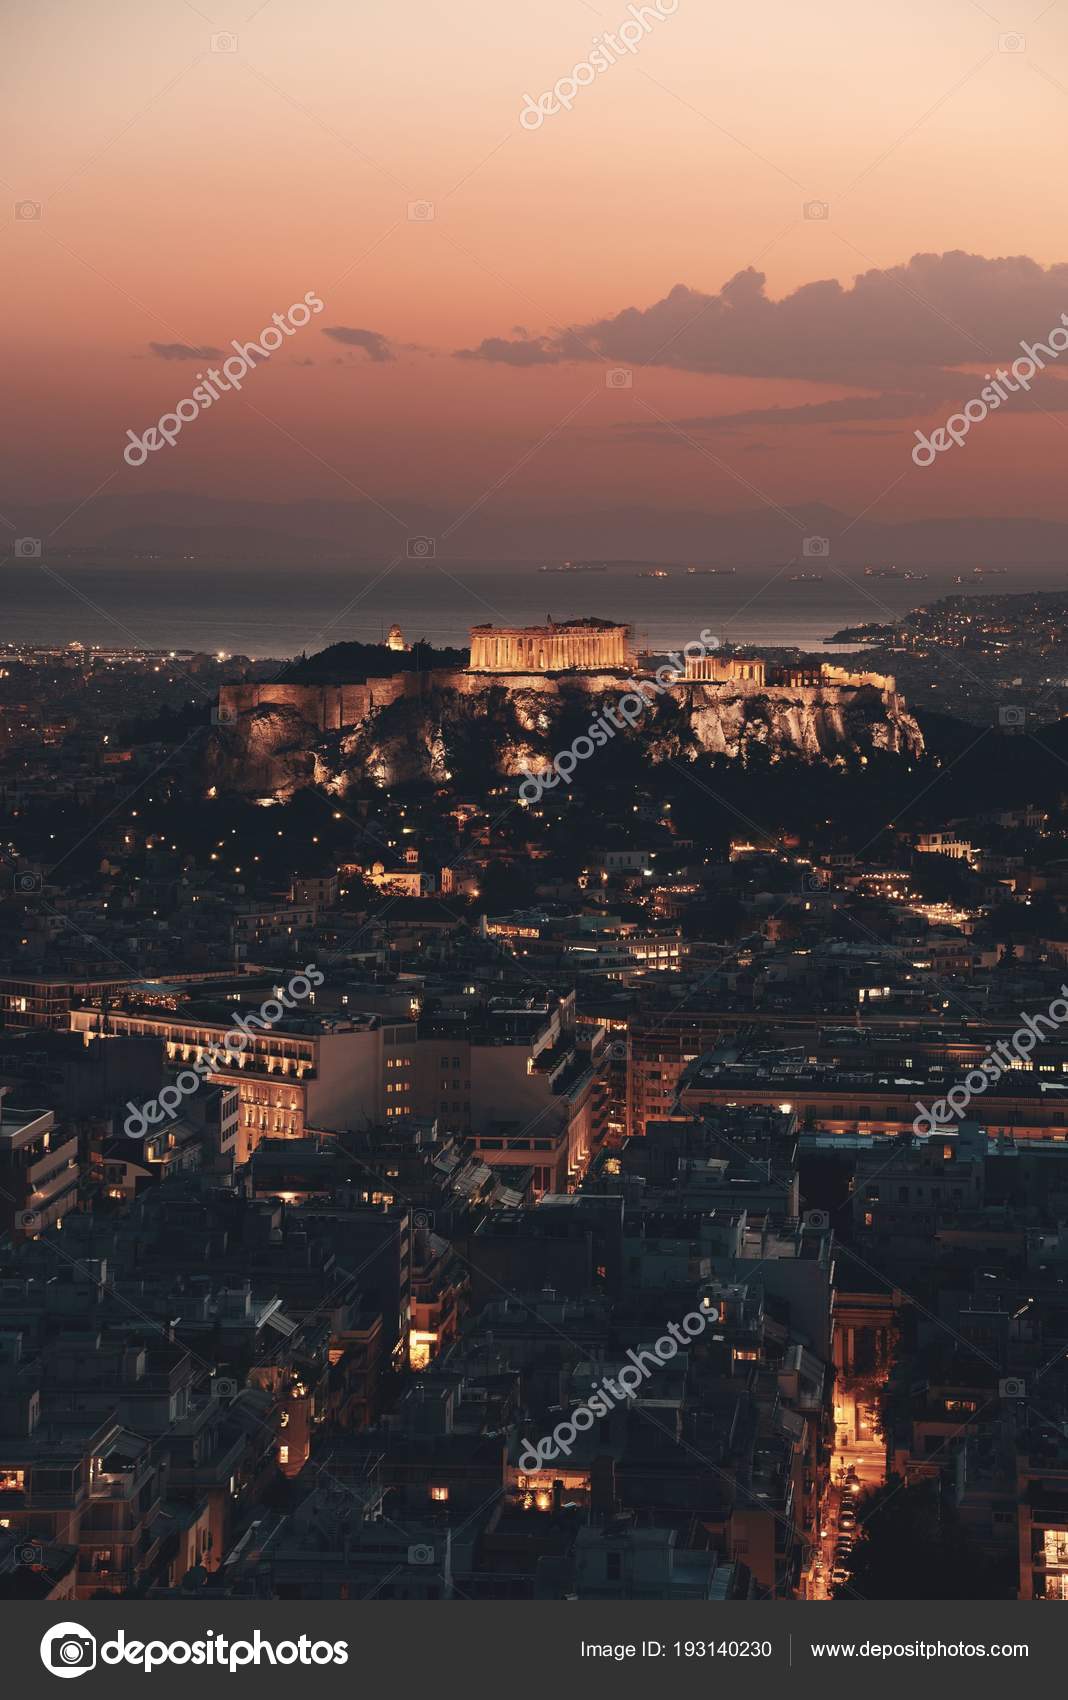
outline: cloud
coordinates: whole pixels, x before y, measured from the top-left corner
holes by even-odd
[[[523,338],[512,340],[496,337],[484,339],[475,349],[461,349],[454,352],[457,359],[484,361],[522,367],[559,364],[566,358],[548,337]]]
[[[150,341],[148,345],[153,355],[166,361],[198,361],[221,357],[223,350],[207,345],[199,348],[179,342],[165,343]]]
[[[826,427],[835,435],[849,435],[869,438],[898,435],[896,431],[871,428],[884,421],[912,421],[939,412],[943,414],[961,409],[967,400],[978,395],[984,380],[972,373],[934,374],[930,387],[923,394],[893,393],[838,398],[826,402],[752,409],[638,425],[623,422],[612,426],[612,433],[624,433],[630,440],[663,443],[673,438],[683,445],[688,437],[741,432],[757,427]],[[1021,412],[1038,409],[1048,414],[1068,411],[1068,370],[1060,377],[1051,369],[1032,380],[1028,391],[1008,396],[1001,410]]]
[[[681,419],[675,422],[679,429],[691,431],[737,431],[754,425],[780,427],[833,425],[846,420],[871,421],[913,418],[931,404],[934,398],[929,395],[884,393],[870,396],[847,397],[824,402],[750,409],[719,415]],[[962,387],[959,379],[954,386],[953,394]],[[627,430],[626,424],[616,428]]]
[[[1041,339],[1068,308],[1068,264],[1044,267],[1026,256],[991,258],[956,251],[917,255],[900,266],[864,271],[847,287],[831,279],[806,284],[777,301],[767,296],[765,275],[751,268],[738,273],[713,295],[678,284],[664,298],[645,308],[630,307],[612,316],[534,337],[486,338],[475,348],[455,351],[457,357],[521,367],[603,359],[612,363],[669,367],[689,372],[847,384],[892,392],[904,385],[928,398],[949,383],[952,369],[1016,357],[1021,340]]]
[[[386,363],[396,358],[388,339],[379,333],[371,330],[341,326],[323,327],[323,335],[346,345],[363,349],[373,363]]]

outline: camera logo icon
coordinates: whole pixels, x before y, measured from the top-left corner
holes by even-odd
[[[43,1550],[40,1546],[29,1544],[16,1549],[16,1561],[19,1565],[38,1566],[43,1564]]]
[[[238,38],[230,32],[223,31],[213,34],[210,39],[210,48],[213,53],[236,53],[238,49]]]
[[[434,1212],[421,1209],[417,1209],[412,1216],[412,1224],[415,1229],[433,1230],[435,1219]]]
[[[18,1212],[17,1217],[18,1226],[21,1232],[31,1235],[38,1233],[41,1229],[42,1221],[40,1213],[31,1209],[27,1209]]]
[[[435,1561],[435,1552],[433,1546],[423,1543],[409,1545],[407,1552],[408,1563],[414,1565],[433,1565]]]
[[[212,707],[210,716],[212,725],[230,725],[235,724],[238,718],[237,712],[232,705],[222,704]]]
[[[633,371],[625,368],[611,368],[605,374],[605,386],[610,389],[631,389],[633,385]]]
[[[412,222],[432,222],[435,217],[435,208],[434,203],[423,200],[419,200],[407,203],[407,219]]]
[[[805,1212],[802,1220],[802,1224],[804,1228],[816,1231],[824,1231],[830,1227],[830,1217],[828,1212],[816,1209]]]
[[[828,558],[830,554],[830,544],[828,538],[814,536],[804,538],[802,545],[802,553],[804,557],[824,559]]]
[[[819,221],[825,221],[829,219],[829,204],[821,200],[814,200],[803,203],[803,215],[806,220]]]
[[[406,547],[406,554],[409,559],[426,560],[436,558],[436,544],[435,539],[423,536],[417,536],[408,539]]]
[[[1022,1399],[1026,1397],[1026,1384],[1022,1378],[1011,1377],[1001,1379],[998,1386],[999,1396],[1005,1399]]]
[[[40,1650],[42,1663],[53,1675],[65,1679],[79,1677],[96,1666],[96,1640],[80,1623],[64,1622],[50,1628],[41,1639]]]
[[[998,721],[1001,727],[1013,731],[1023,731],[1026,725],[1027,715],[1026,709],[1017,705],[1005,705],[998,708]]]
[[[42,214],[42,204],[34,201],[25,200],[14,202],[14,216],[17,221],[40,221]]]
[[[13,552],[16,558],[23,559],[39,559],[42,555],[42,545],[41,540],[33,538],[18,538],[13,545]]]
[[[1026,50],[1026,39],[1022,34],[1015,32],[1008,32],[999,35],[997,45],[1000,52],[1017,54],[1022,53]]]
[[[16,893],[25,896],[35,894],[42,890],[42,879],[39,873],[27,871],[14,874],[13,885]]]
[[[216,1375],[211,1378],[210,1387],[210,1396],[215,1399],[231,1399],[237,1397],[239,1390],[237,1381],[234,1377]]]

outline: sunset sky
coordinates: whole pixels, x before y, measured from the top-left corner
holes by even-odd
[[[1067,518],[1068,355],[1036,384],[1031,400],[993,415],[926,471],[912,466],[913,428],[932,429],[1067,310],[1068,5],[965,1],[754,0],[739,8],[686,0],[536,130],[519,124],[525,94],[537,100],[631,16],[623,0],[211,0],[7,0],[3,69],[5,218],[0,225],[5,291],[2,509],[17,527],[21,505],[174,490],[279,500],[361,498],[463,508],[484,498],[501,514],[619,502],[722,510],[811,501],[888,520],[975,513]],[[311,290],[326,309],[168,447],[135,470],[121,460],[129,429],[141,433],[190,392],[205,361],[188,352],[248,340]],[[630,388],[605,381],[615,366],[633,372]],[[212,50],[227,31],[237,51]]]

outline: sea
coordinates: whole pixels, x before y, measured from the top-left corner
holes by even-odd
[[[797,567],[743,567],[713,576],[672,565],[655,578],[650,567],[620,562],[601,572],[542,572],[539,563],[493,563],[438,559],[394,565],[264,567],[201,559],[105,564],[47,558],[39,560],[6,559],[0,566],[0,644],[64,644],[192,650],[253,658],[286,658],[343,641],[378,642],[396,622],[409,643],[424,638],[438,646],[465,647],[472,624],[529,625],[589,615],[631,623],[638,648],[660,652],[699,638],[702,628],[733,644],[826,651],[828,638],[844,627],[897,620],[910,610],[951,594],[976,595],[1034,590],[1068,590],[1068,575],[1063,564],[964,574],[960,585],[957,568],[931,567],[924,578],[874,577],[812,561],[810,577],[797,581]]]

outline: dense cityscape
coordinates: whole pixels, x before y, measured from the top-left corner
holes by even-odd
[[[770,0],[739,10],[684,0],[413,0],[352,6],[349,0],[14,0],[4,19],[0,501],[0,1615],[9,1687],[84,1678],[86,1700],[148,1677],[269,1700],[469,1685],[541,1700],[572,1680],[588,1700],[705,1700],[719,1688],[931,1697],[1059,1680],[1068,1574],[1068,280],[1053,165],[1068,116],[1068,6]]]
[[[0,657],[0,1357],[0,1597],[33,1601],[1068,1599],[1068,987],[1068,750],[1006,659],[1004,681],[984,665],[984,723],[921,706],[977,664],[982,644],[1043,648],[1051,692],[1068,689],[1055,657],[1064,598],[968,596],[916,613],[854,655],[763,654],[696,633],[679,654],[639,652],[627,625],[599,618],[472,631],[470,652],[410,641],[398,622],[383,645],[343,643],[287,661],[132,648],[9,646]]]

